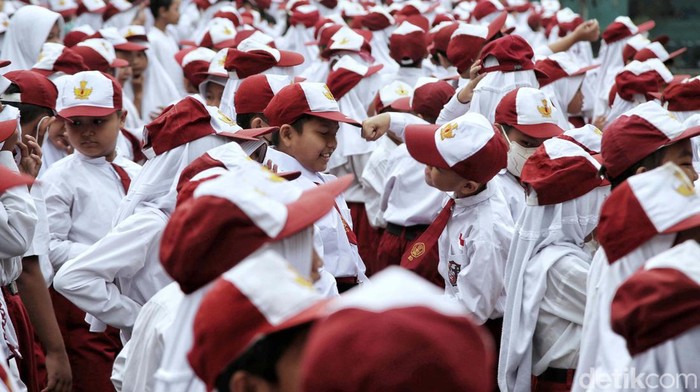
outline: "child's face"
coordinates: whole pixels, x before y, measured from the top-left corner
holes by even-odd
[[[181,1],[179,0],[173,0],[170,6],[167,10],[165,14],[162,15],[166,18],[168,24],[177,24],[179,20],[180,16],[180,12],[179,9]]]
[[[427,184],[439,190],[446,192],[459,192],[464,185],[469,180],[466,180],[453,171],[432,166],[427,165],[425,171],[425,180]]]
[[[118,134],[126,116],[126,112],[122,113],[121,118],[116,112],[107,116],[101,117],[83,116],[70,118],[71,121],[66,121],[66,135],[71,145],[81,153],[91,158],[104,157],[111,161],[117,153],[115,151]]]
[[[52,43],[61,43],[60,31],[60,27],[58,22],[56,22],[53,26],[48,35],[45,42]]]
[[[307,169],[314,172],[322,172],[326,170],[331,155],[337,146],[336,137],[339,127],[339,122],[316,117],[313,117],[304,122],[301,134],[292,128],[289,133],[289,139],[284,141],[286,152],[297,160]]]
[[[698,174],[695,170],[692,163],[693,155],[692,143],[690,139],[686,139],[675,143],[665,148],[665,150],[661,164],[672,162],[679,166],[693,183],[698,180]]]
[[[132,69],[132,73],[134,77],[140,77],[148,66],[148,59],[146,55],[145,51],[138,51],[133,53],[133,60],[130,64]]]
[[[580,113],[583,107],[583,95],[582,90],[580,87],[568,105],[567,109],[567,113],[570,114],[576,114]]]
[[[223,97],[224,86],[214,82],[210,81],[206,83],[205,92],[205,101],[208,106],[213,106],[218,107],[220,106],[222,95]]]

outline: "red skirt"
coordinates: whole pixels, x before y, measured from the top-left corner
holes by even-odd
[[[45,367],[45,360],[44,353],[40,345],[35,338],[35,332],[21,298],[18,294],[11,294],[7,287],[2,287],[2,292],[7,306],[8,314],[16,333],[19,346],[18,349],[23,358],[16,358],[21,380],[27,387],[28,391],[33,392],[39,392],[46,386],[47,378]]]

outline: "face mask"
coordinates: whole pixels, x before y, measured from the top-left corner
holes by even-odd
[[[524,164],[527,159],[536,151],[537,147],[528,148],[524,147],[517,143],[508,139],[508,138],[504,131],[503,133],[506,139],[509,143],[508,159],[507,168],[508,172],[519,178]]]

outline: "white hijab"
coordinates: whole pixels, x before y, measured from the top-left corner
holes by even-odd
[[[149,159],[144,165],[140,173],[133,181],[126,196],[123,198],[113,222],[113,227],[136,212],[140,206],[147,206],[159,209],[168,216],[173,212],[176,203],[177,193],[176,187],[182,170],[194,160],[212,148],[228,143],[231,140],[215,135],[208,135],[180,146]]]
[[[554,106],[560,109],[557,113],[559,114],[558,123],[559,126],[566,130],[570,128],[568,120],[568,116],[577,115],[580,113],[568,113],[567,110],[569,104],[573,99],[577,92],[582,86],[585,75],[578,75],[580,76],[564,77],[541,88],[547,95],[551,99]],[[562,120],[565,121],[562,126]]]
[[[315,45],[308,45],[305,43],[314,41],[314,27],[307,28],[302,24],[290,26],[285,35],[278,40],[276,45],[278,49],[296,52],[302,54],[304,58],[304,62],[294,68],[296,73],[301,73],[310,66],[319,58],[319,48]]]
[[[507,262],[506,273],[507,296],[498,372],[498,379],[501,390],[508,391],[530,390],[531,375],[533,374],[533,340],[541,302],[547,287],[546,276],[549,269],[553,264],[565,256],[579,258],[589,265],[592,258],[591,254],[583,248],[586,237],[594,230],[598,223],[601,205],[610,191],[609,187],[599,187],[580,197],[560,204],[541,206],[527,206],[517,225]]]
[[[61,15],[42,7],[32,5],[28,5],[19,9],[12,17],[6,32],[2,48],[2,58],[13,62],[3,69],[3,73],[16,70],[29,70],[37,62],[41,49],[54,25],[58,21],[62,42],[63,38],[63,29],[64,23]]]
[[[598,81],[594,84],[595,90],[595,101],[594,105],[593,118],[609,113],[609,94],[611,89],[614,84],[616,76],[625,66],[622,54],[624,47],[630,37],[616,41],[611,44],[607,44],[603,39],[598,58],[601,67],[598,70]]]

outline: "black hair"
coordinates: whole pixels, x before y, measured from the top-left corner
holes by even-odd
[[[668,146],[659,149],[637,162],[617,176],[613,177],[609,176],[606,168],[603,165],[600,170],[600,175],[608,179],[611,185],[611,189],[615,189],[619,185],[629,178],[635,175],[638,169],[642,167],[646,168],[647,170],[651,170],[661,166],[661,164],[666,152]]]
[[[25,125],[32,122],[41,117],[54,115],[54,111],[50,108],[31,104],[3,101],[3,104],[16,107],[20,112],[20,125]],[[12,82],[5,92],[5,94],[13,94],[22,93],[18,85]]]
[[[154,18],[158,18],[160,8],[163,7],[167,10],[171,5],[172,4],[172,0],[150,0],[150,2],[149,7],[152,13]]]
[[[298,134],[302,134],[304,124],[311,119],[315,117],[308,114],[304,114],[295,120],[290,124]],[[272,146],[278,146],[280,142],[279,132],[272,132],[271,141]]]
[[[257,117],[259,117],[265,121],[267,120],[263,113],[236,113],[236,123],[244,129],[250,129],[252,126],[252,120]]]
[[[277,384],[280,381],[275,367],[282,356],[296,339],[306,335],[310,328],[311,324],[303,324],[274,333],[265,337],[257,342],[245,352],[228,365],[222,373],[216,378],[216,387],[218,392],[230,392],[229,383],[232,376],[238,371],[243,371],[263,379],[268,382]]]

